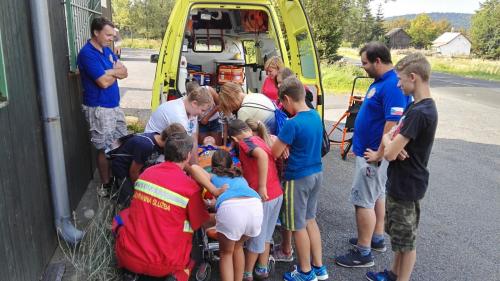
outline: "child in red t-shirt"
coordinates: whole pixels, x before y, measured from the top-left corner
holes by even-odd
[[[269,257],[270,244],[274,230],[280,211],[283,199],[282,190],[278,176],[275,160],[268,145],[260,136],[254,136],[249,126],[243,121],[237,119],[229,122],[229,136],[238,144],[239,150],[239,156],[243,171],[243,175],[251,187],[258,192],[263,201],[263,221],[260,235],[247,241],[247,248],[245,260],[245,267],[244,280],[252,280],[252,272],[255,265],[255,274],[259,279],[268,277],[269,271],[267,266]],[[266,138],[267,132],[263,123],[265,135],[262,135]]]

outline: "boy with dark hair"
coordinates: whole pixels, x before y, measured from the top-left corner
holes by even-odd
[[[431,68],[429,63],[421,53],[413,53],[400,60],[395,67],[399,80],[398,84],[405,94],[414,96],[414,102],[408,106],[398,124],[388,133],[384,134],[382,141],[384,145],[384,156],[390,163],[388,169],[386,208],[386,231],[391,238],[391,243],[394,254],[393,264],[390,271],[386,270],[378,273],[368,272],[366,278],[379,281],[390,280],[409,281],[416,259],[416,247],[415,243],[420,216],[420,201],[424,196],[428,186],[429,173],[427,166],[433,143],[438,120],[436,105],[430,94],[429,79]]]
[[[146,169],[135,183],[135,191],[129,208],[124,210],[115,218],[114,231],[117,236],[115,247],[118,265],[133,273],[140,275],[139,280],[151,280],[151,276],[164,278],[168,275],[173,275],[178,281],[187,281],[192,267],[190,256],[192,246],[193,230],[214,223],[209,221],[209,215],[201,198],[201,189],[196,182],[186,175],[184,171],[187,168],[194,140],[185,132],[174,132],[166,137],[164,146],[165,162]]]
[[[306,105],[304,85],[295,77],[290,77],[283,80],[279,89],[279,98],[284,108],[294,116],[285,123],[272,147],[272,153],[275,158],[281,157],[288,147],[290,153],[284,175],[285,181],[284,200],[282,222],[285,227],[293,232],[299,264],[293,272],[284,273],[284,280],[289,281],[297,280],[306,281],[326,280],[328,276],[326,268],[322,262],[322,249],[320,232],[316,220],[317,204],[319,192],[322,182],[321,150],[323,131],[322,121],[318,113]]]

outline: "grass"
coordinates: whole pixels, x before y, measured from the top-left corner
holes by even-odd
[[[359,67],[343,62],[340,62],[332,64],[321,64],[323,86],[326,92],[330,94],[345,94],[351,92],[352,86],[353,81],[356,76],[366,76],[364,70]],[[362,79],[357,81],[355,91],[355,93],[364,94],[372,81],[371,79]]]
[[[110,199],[98,197],[98,209],[88,225],[84,228],[85,234],[79,244],[75,246],[70,245],[66,242],[58,237],[59,241],[59,246],[68,263],[73,267],[76,280],[94,280],[98,281],[109,280],[119,280],[121,274],[116,264],[114,249],[114,237],[111,231],[111,223],[113,218],[117,211],[115,203]]]
[[[430,53],[424,51],[431,64],[433,71],[451,74],[465,77],[496,81],[500,81],[500,61],[479,59],[475,58],[450,58],[434,56],[430,56]],[[338,51],[339,55],[354,59],[360,59],[357,49],[342,47]],[[394,64],[410,52],[418,51],[420,50],[409,49],[407,50],[396,50],[391,52],[393,59]]]
[[[151,49],[158,50],[159,52],[161,45],[162,41],[159,39],[152,39],[132,38],[124,38],[121,44],[122,49],[123,48],[127,48],[146,49]]]

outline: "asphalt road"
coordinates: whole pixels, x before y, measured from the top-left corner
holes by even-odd
[[[440,119],[436,138],[429,166],[431,177],[428,191],[422,202],[422,213],[417,244],[417,260],[411,280],[500,280],[500,83],[470,79],[444,74],[434,73],[431,83],[432,92],[437,104]],[[354,163],[352,155],[342,162],[337,147],[333,146],[331,152],[323,159],[324,169],[324,183],[320,198],[318,220],[321,230],[324,249],[324,261],[328,267],[331,280],[365,280],[364,274],[368,269],[347,269],[334,265],[334,256],[345,253],[350,247],[346,241],[356,233],[353,206],[349,204],[348,197],[352,180]],[[151,83],[154,76],[154,67],[148,63],[149,52],[124,50],[123,60],[129,69],[129,78],[121,83],[123,94],[122,105],[130,113],[139,111],[146,112],[149,104]],[[346,108],[346,96],[328,96],[325,113],[327,124],[336,119]],[[376,265],[369,270],[381,270],[391,265],[392,253],[389,248],[385,254],[376,254]],[[283,263],[277,265],[276,271],[270,280],[281,280],[281,274],[292,265]]]

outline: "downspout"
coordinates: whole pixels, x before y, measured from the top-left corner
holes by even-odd
[[[47,157],[56,230],[66,242],[75,245],[82,239],[84,233],[76,228],[71,222],[71,215],[68,192],[62,136],[61,124],[60,120],[54,64],[47,0],[31,0],[32,25],[35,45],[35,52],[39,90],[39,97],[41,101],[44,127],[45,147]]]

